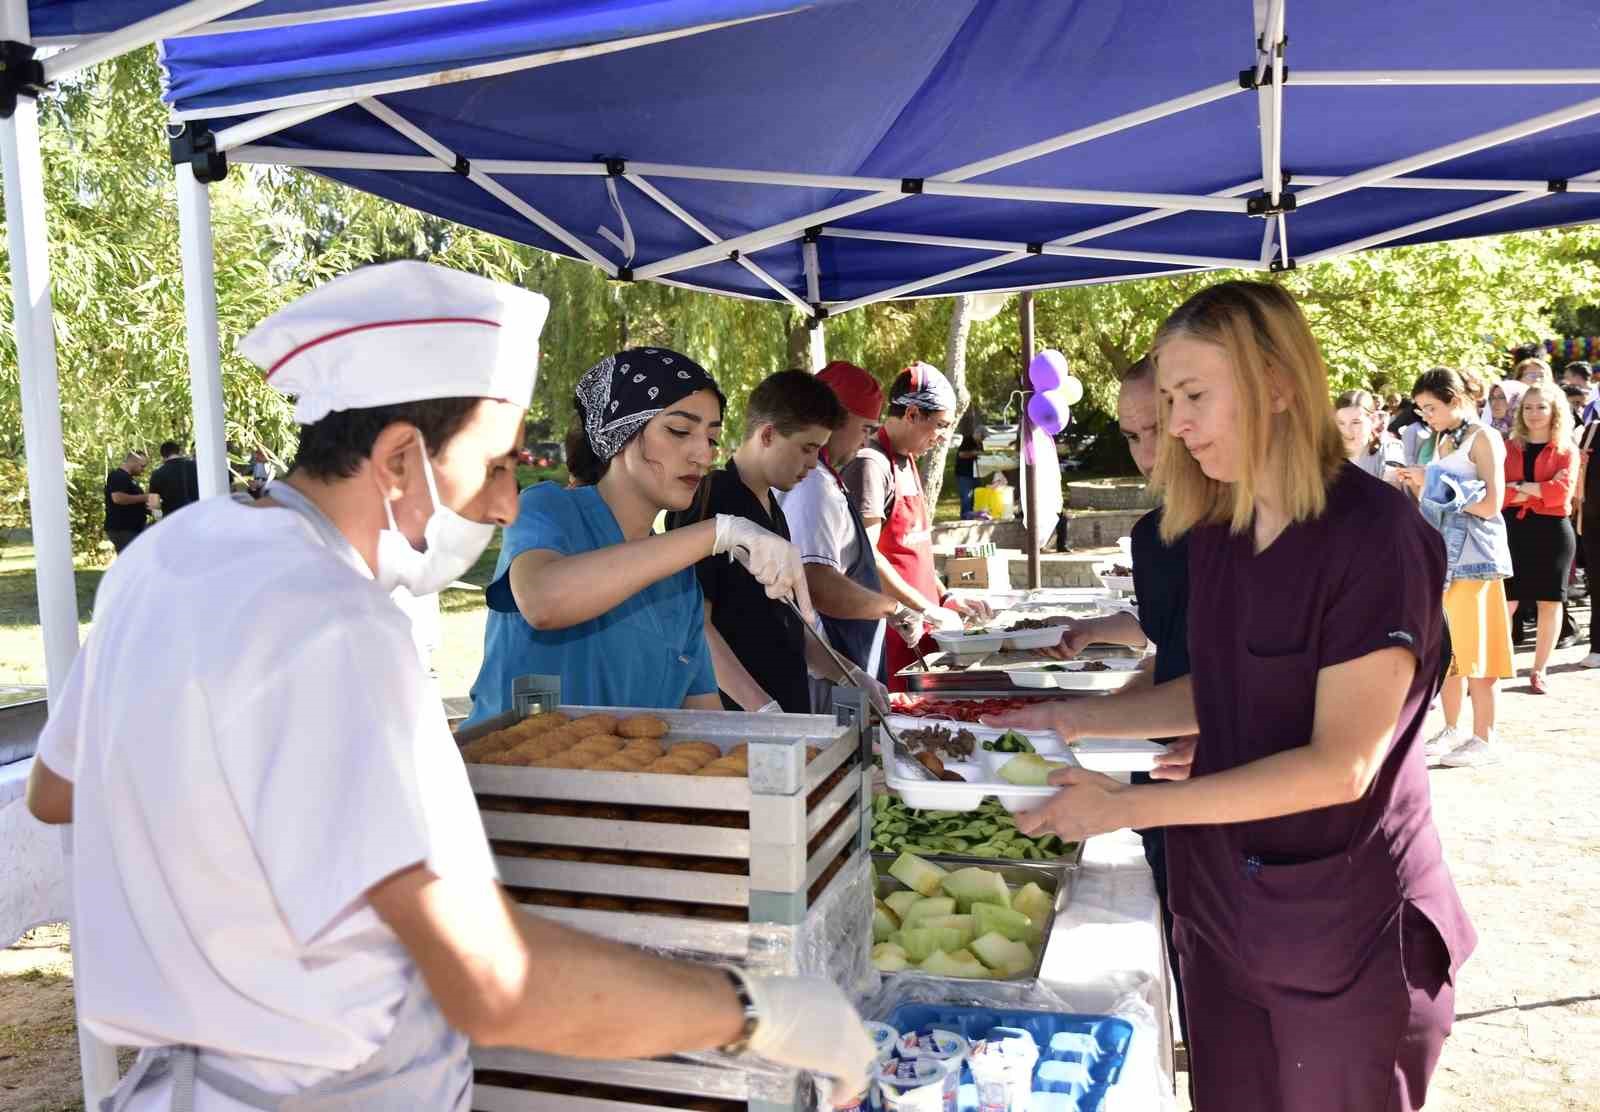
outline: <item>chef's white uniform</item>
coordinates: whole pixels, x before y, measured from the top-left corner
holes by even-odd
[[[122,1045],[197,1047],[201,1078],[193,1106],[201,1112],[260,1107],[259,1098],[222,1095],[205,1076],[240,1080],[240,1089],[280,1093],[337,1085],[340,1076],[414,1053],[434,1059],[430,1097],[402,1085],[371,1107],[439,1107],[437,1093],[471,1082],[463,1047],[420,986],[412,960],[363,898],[375,882],[421,861],[440,876],[489,882],[495,871],[461,760],[413,646],[409,624],[354,551],[314,509],[262,508],[219,498],[198,503],[131,545],[102,581],[92,630],[40,740],[39,758],[75,784],[74,958],[81,1018],[100,1038]],[[169,1108],[171,1073],[124,1104],[132,1112]],[[394,1031],[404,1001],[406,1032]]]

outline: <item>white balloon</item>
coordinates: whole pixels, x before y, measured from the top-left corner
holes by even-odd
[[[1082,399],[1084,391],[1081,381],[1072,376],[1068,376],[1062,382],[1059,388],[1061,399],[1069,406],[1074,405]]]

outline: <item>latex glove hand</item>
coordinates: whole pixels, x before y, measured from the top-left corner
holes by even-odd
[[[769,701],[758,709],[755,713],[761,714],[772,713],[782,713],[782,707],[778,700],[774,699]]]
[[[774,599],[792,598],[807,622],[815,622],[815,615],[809,595],[800,550],[791,543],[744,518],[727,514],[717,514],[712,554],[728,554],[746,568],[764,587],[768,596]]]
[[[834,1097],[839,1099],[864,1092],[877,1057],[859,1014],[840,990],[830,981],[815,978],[746,976],[745,983],[755,1009],[760,1018],[749,1042],[749,1051],[772,1062],[792,1068],[818,1073],[835,1080]]]
[[[921,613],[902,604],[888,620],[891,627],[908,647],[915,647],[926,636],[929,626]]]
[[[968,617],[986,620],[994,616],[994,612],[991,606],[984,600],[979,598],[967,599],[952,598],[947,598],[946,606],[964,618]]]
[[[891,713],[886,687],[855,664],[850,664],[847,669],[847,674],[851,682],[865,693],[868,702],[881,716]]]
[[[959,632],[965,629],[965,623],[963,617],[956,610],[940,607],[924,612],[922,616],[934,629]]]

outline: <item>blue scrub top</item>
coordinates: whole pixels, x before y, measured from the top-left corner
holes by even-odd
[[[650,585],[601,616],[561,630],[537,631],[517,611],[510,587],[508,569],[517,555],[535,548],[573,555],[624,543],[624,537],[610,509],[593,486],[566,489],[546,481],[521,492],[518,519],[505,530],[494,578],[486,593],[488,605],[483,664],[472,691],[473,707],[469,724],[511,710],[513,679],[529,674],[560,675],[564,704],[678,709],[688,695],[716,693],[717,685],[705,634],[702,594],[692,566]]]

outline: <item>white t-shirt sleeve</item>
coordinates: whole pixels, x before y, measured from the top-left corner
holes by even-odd
[[[829,566],[843,572],[846,566],[846,554],[854,533],[847,506],[837,490],[828,489],[834,480],[817,469],[783,499],[782,508],[789,527],[792,542],[799,548],[804,562]]]
[[[294,667],[273,669],[274,683],[259,686],[243,705],[212,710],[256,737],[231,747],[224,729],[217,730],[218,758],[275,899],[294,937],[304,945],[342,917],[374,884],[407,867],[431,861],[440,809],[423,796],[458,787],[440,784],[429,765],[438,761],[433,749],[453,747],[439,709],[427,706],[429,689],[398,609],[376,621],[370,605],[352,613],[325,613],[301,626],[305,632],[293,649]],[[280,615],[278,620],[292,621],[309,615]]]
[[[76,780],[76,762],[80,751],[85,707],[85,674],[88,668],[89,648],[86,644],[80,649],[57,696],[50,700],[48,719],[37,740],[35,755],[56,775],[68,780]]]

